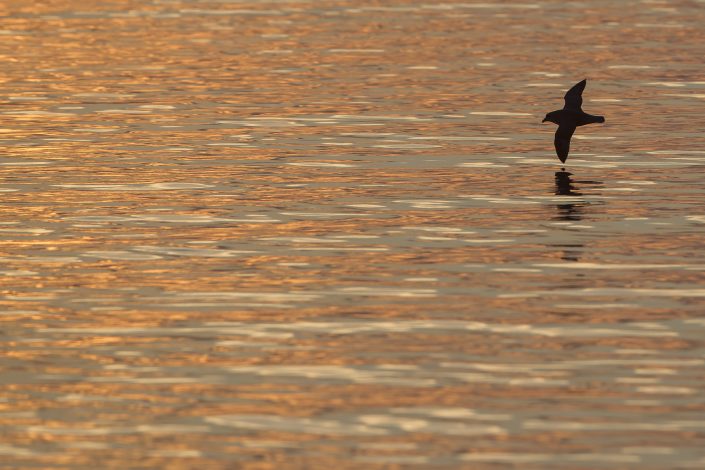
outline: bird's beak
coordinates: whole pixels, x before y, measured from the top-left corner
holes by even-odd
[[[543,123],[546,122],[547,119],[544,118],[541,122]]]

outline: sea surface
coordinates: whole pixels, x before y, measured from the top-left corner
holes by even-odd
[[[153,469],[703,469],[705,460],[705,1],[680,1],[271,0],[9,1],[0,6],[0,459],[1,468]],[[578,128],[564,172],[553,150],[554,125],[540,122],[545,113],[562,107],[565,90],[587,77],[583,108],[607,122]]]

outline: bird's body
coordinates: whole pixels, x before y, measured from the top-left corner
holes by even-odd
[[[554,142],[555,147],[558,158],[564,163],[567,159],[570,147],[570,140],[577,127],[593,123],[601,123],[605,122],[604,117],[587,114],[582,109],[582,93],[586,85],[586,80],[583,80],[572,87],[565,95],[565,105],[563,109],[550,112],[546,116],[542,122],[553,122],[559,126],[556,132]]]

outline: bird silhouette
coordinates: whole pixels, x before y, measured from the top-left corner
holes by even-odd
[[[605,117],[587,114],[582,109],[582,93],[588,80],[584,79],[569,89],[564,98],[565,104],[563,109],[550,112],[545,117],[542,122],[548,121],[557,124],[558,128],[555,134],[554,143],[557,155],[561,162],[565,163],[569,153],[571,137],[577,127],[593,123],[601,123],[605,122]]]

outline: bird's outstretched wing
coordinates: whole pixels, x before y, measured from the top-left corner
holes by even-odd
[[[559,126],[555,134],[554,144],[558,158],[559,158],[563,164],[567,159],[570,147],[570,141],[573,134],[577,126],[571,125],[566,125],[564,124]]]
[[[586,79],[585,79],[575,85],[568,91],[564,97],[565,103],[564,109],[581,110],[582,100],[582,93],[586,85]]]

